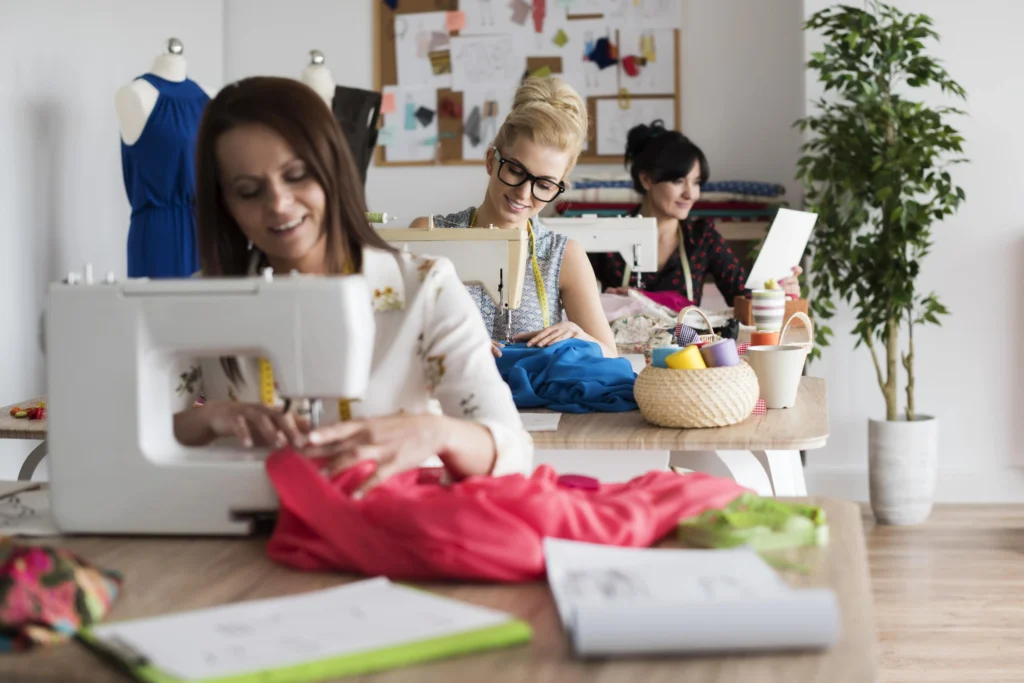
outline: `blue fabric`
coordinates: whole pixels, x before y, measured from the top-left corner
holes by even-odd
[[[565,413],[624,412],[638,409],[632,392],[636,376],[629,361],[623,358],[604,358],[598,344],[578,339],[569,339],[544,348],[529,348],[524,342],[505,346],[497,363],[501,375],[511,389],[517,408],[545,408]]]
[[[140,76],[159,91],[159,96],[138,140],[132,145],[121,144],[122,164],[125,188],[132,211],[127,243],[128,276],[159,278],[188,277],[200,269],[195,228],[194,199],[194,165],[195,143],[200,119],[209,97],[194,81],[171,82],[151,74]]]

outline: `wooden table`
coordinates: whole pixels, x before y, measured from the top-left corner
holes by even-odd
[[[786,410],[770,410],[763,416],[752,416],[739,424],[722,428],[682,430],[661,428],[646,422],[638,411],[619,413],[562,414],[557,432],[533,432],[537,464],[549,463],[559,471],[572,471],[598,477],[605,482],[625,480],[655,469],[665,469],[671,461],[693,469],[712,471],[721,464],[735,480],[763,495],[804,496],[807,492],[799,451],[823,447],[830,433],[825,382],[821,378],[803,377],[795,406]],[[38,439],[44,442],[27,457],[18,479],[28,479],[46,452],[46,420],[12,419],[7,406],[0,415],[0,438]]]
[[[785,683],[867,683],[878,680],[878,646],[860,510],[854,503],[811,499],[826,508],[830,527],[830,547],[805,551],[814,568],[809,575],[786,574],[794,586],[829,587],[836,591],[842,611],[841,641],[828,652],[762,656],[642,659],[581,662],[570,658],[567,644],[546,582],[517,585],[423,584],[424,588],[480,605],[508,611],[529,622],[535,631],[532,643],[521,647],[462,657],[346,680],[363,681],[517,681],[570,683],[576,681],[674,681]],[[264,555],[265,540],[70,538],[44,541],[68,547],[94,562],[124,572],[123,594],[109,619],[126,620],[252,599],[299,593],[341,584],[359,578],[345,575],[300,573],[270,562]],[[0,681],[112,682],[125,680],[76,643],[0,658]]]
[[[671,461],[698,470],[708,470],[708,460],[718,461],[739,482],[763,495],[803,496],[807,493],[799,451],[823,448],[829,435],[829,422],[825,382],[822,378],[802,377],[795,406],[785,410],[770,410],[763,416],[753,415],[741,423],[727,427],[702,429],[666,429],[648,423],[638,411],[617,413],[562,414],[557,431],[533,433],[538,463],[550,463],[559,471],[579,471],[607,481],[624,480],[654,469],[665,469]]]
[[[10,415],[10,411],[13,405],[35,405],[44,398],[34,398],[27,401],[0,408],[0,439],[15,439],[38,440],[42,442],[31,452],[24,462],[18,476],[18,480],[30,480],[35,469],[47,453],[47,444],[46,440],[47,432],[46,420],[30,420],[26,418],[16,418]]]

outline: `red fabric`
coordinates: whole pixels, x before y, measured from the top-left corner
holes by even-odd
[[[638,290],[653,301],[669,308],[677,313],[683,309],[693,304],[685,296],[678,292],[669,290],[659,291],[649,291],[645,289]]]
[[[619,546],[644,547],[654,544],[675,528],[679,520],[728,503],[747,490],[731,480],[698,473],[681,476],[671,471],[653,471],[622,484],[603,484],[596,490],[559,486],[554,469],[542,464],[531,476],[473,477],[445,486],[422,480],[416,469],[392,476],[358,500],[349,494],[374,471],[371,461],[348,469],[333,480],[326,479],[313,462],[286,448],[269,457],[266,468],[280,499],[279,520],[267,547],[270,559],[306,571],[334,570],[402,580],[489,580],[509,583],[542,579],[545,569],[542,541],[545,536]]]

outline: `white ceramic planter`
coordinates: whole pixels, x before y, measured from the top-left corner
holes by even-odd
[[[897,525],[921,524],[929,517],[932,509],[936,482],[938,421],[931,416],[919,415],[911,423],[903,419],[891,421],[869,420],[869,468],[870,502],[877,521],[882,524]]]

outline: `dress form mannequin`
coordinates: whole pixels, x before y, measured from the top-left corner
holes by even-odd
[[[115,95],[115,108],[123,141],[129,145],[134,144],[142,132],[159,96],[159,92],[153,85],[142,79],[137,79],[119,89]],[[187,64],[183,54],[183,44],[176,38],[171,38],[168,42],[168,52],[157,56],[149,72],[171,82],[183,82],[187,75]]]
[[[336,84],[329,69],[324,63],[324,54],[319,50],[310,50],[310,62],[301,75],[301,81],[310,87],[331,107],[334,100]]]
[[[194,145],[199,122],[210,95],[188,77],[182,42],[172,37],[168,42],[168,51],[155,59],[151,70],[119,89],[115,96],[115,108],[121,135],[122,166],[126,191],[132,210],[128,238],[128,277],[188,277],[198,270],[198,253],[195,233],[194,198]]]
[[[337,85],[327,65],[323,53],[319,50],[310,50],[310,62],[301,74],[301,81],[318,93],[331,110],[345,137],[364,185],[367,171],[377,139],[377,128],[381,104],[381,96],[378,92]]]

